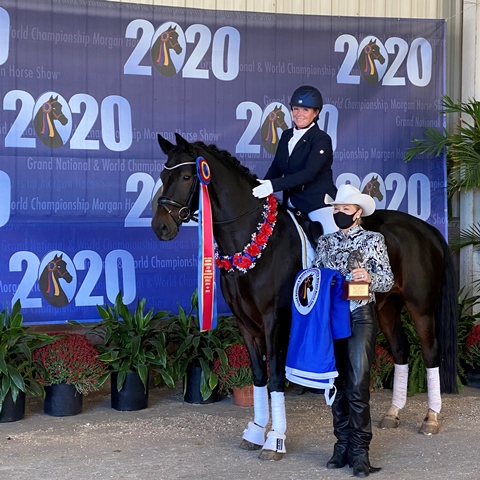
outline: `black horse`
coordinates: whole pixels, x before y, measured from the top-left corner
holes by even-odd
[[[51,148],[57,148],[63,146],[64,142],[57,130],[55,123],[57,121],[61,123],[61,125],[65,125],[69,122],[62,110],[62,105],[58,100],[58,95],[54,98],[52,94],[48,101],[44,102],[35,115],[34,120],[34,128],[39,139],[47,146]]]
[[[376,38],[375,40],[371,39],[365,46],[362,50],[358,58],[358,64],[363,78],[370,84],[374,84],[378,82],[378,74],[377,65],[374,63],[377,61],[383,65],[385,61],[385,59],[381,53],[379,47],[376,43]]]
[[[56,307],[62,307],[68,305],[69,300],[62,287],[60,281],[61,279],[68,283],[72,282],[72,275],[68,272],[66,263],[62,255],[59,256],[56,254],[47,264],[40,275],[39,284],[40,289],[45,299],[52,305]]]
[[[252,235],[257,235],[266,211],[272,215],[272,196],[265,202],[251,195],[252,188],[258,184],[255,177],[227,152],[199,142],[191,144],[176,133],[176,146],[158,135],[159,145],[168,158],[161,176],[163,187],[152,222],[152,228],[161,241],[174,239],[181,224],[191,218],[198,205],[198,183],[195,165],[196,157],[203,157],[210,167],[211,181],[208,187],[212,205],[213,231],[220,252],[217,264],[221,266],[221,286],[224,298],[236,318],[252,361],[255,387],[264,387],[267,382],[267,360],[270,368],[269,386],[271,393],[284,392],[285,365],[291,321],[291,308],[295,275],[302,269],[301,244],[297,231],[289,214],[279,206],[273,228],[266,244],[263,236],[261,257],[252,262],[243,263],[245,249],[252,246]],[[377,306],[380,326],[391,346],[395,363],[406,364],[408,357],[408,343],[400,321],[400,312],[405,304],[411,314],[422,345],[426,368],[440,368],[442,390],[449,393],[457,391],[456,358],[456,294],[454,283],[452,260],[446,242],[437,230],[423,221],[402,212],[380,210],[365,219],[365,228],[381,232],[385,236],[396,284],[389,293],[378,295]],[[279,459],[282,455],[266,439],[268,445],[260,453],[260,458]],[[243,448],[252,449],[262,441],[244,441],[252,436],[244,434]],[[274,409],[272,404],[272,435],[280,408]],[[436,414],[429,409],[425,425],[436,421]]]
[[[160,73],[165,76],[172,76],[177,73],[176,68],[171,58],[170,50],[173,50],[176,54],[180,54],[182,52],[182,48],[178,41],[179,34],[176,31],[176,27],[170,26],[169,28],[161,33],[155,41],[151,49],[151,56],[153,64]]]
[[[269,112],[264,121],[261,128],[262,143],[265,149],[270,153],[275,155],[280,138],[277,129],[279,128],[283,131],[289,128],[285,121],[285,114],[280,106],[275,106],[274,109]]]

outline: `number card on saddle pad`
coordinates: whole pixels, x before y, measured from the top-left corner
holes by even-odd
[[[332,404],[336,394],[334,379],[338,376],[334,353],[333,340],[350,337],[351,331],[349,301],[342,298],[344,277],[337,271],[323,268],[309,268],[299,272],[295,280],[292,307],[292,325],[286,363],[286,376],[288,380],[300,385],[325,390],[325,398],[328,405]],[[333,388],[333,395],[330,395]]]

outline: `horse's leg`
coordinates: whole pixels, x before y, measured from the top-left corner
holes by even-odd
[[[399,417],[399,412],[405,405],[407,396],[408,382],[408,367],[409,345],[407,337],[402,327],[400,314],[403,307],[403,303],[399,297],[392,296],[376,310],[377,312],[380,328],[384,334],[391,348],[392,354],[394,361],[394,379],[392,403],[391,407],[381,420],[378,426],[384,429],[397,428],[400,422]]]
[[[265,332],[270,371],[270,377],[269,381],[271,401],[272,421],[271,430],[268,432],[266,441],[258,458],[265,460],[281,460],[286,452],[285,444],[286,434],[286,417],[284,393],[285,379],[285,366],[291,317],[291,307],[286,307],[280,309],[264,318]]]
[[[439,362],[438,343],[435,336],[435,319],[433,313],[431,315],[418,313],[413,307],[409,310],[412,317],[422,347],[427,376],[428,410],[421,426],[419,432],[427,435],[438,434],[440,427],[438,420],[438,415],[441,409],[441,395],[439,369]]]
[[[269,420],[269,407],[267,383],[266,362],[265,356],[266,352],[265,343],[263,337],[254,337],[244,331],[243,335],[251,359],[254,381],[254,418],[253,422],[249,422],[247,427],[244,431],[240,448],[247,450],[260,450],[265,442],[265,436],[266,426]]]

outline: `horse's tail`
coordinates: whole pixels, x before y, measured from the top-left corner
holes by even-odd
[[[447,243],[441,233],[436,229],[434,229],[441,243],[443,251],[444,261],[440,299],[437,307],[436,316],[436,335],[439,346],[440,364],[440,385],[442,393],[458,393],[457,374],[457,358],[458,342],[457,338],[458,318],[458,289],[452,257]]]

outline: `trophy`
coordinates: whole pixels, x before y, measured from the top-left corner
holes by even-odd
[[[349,300],[370,300],[369,289],[369,283],[365,281],[356,282],[345,280],[343,286],[343,293],[342,298]],[[357,268],[361,268],[361,263],[363,260],[363,256],[359,250],[353,250],[349,255],[347,262],[347,269],[351,271]]]

